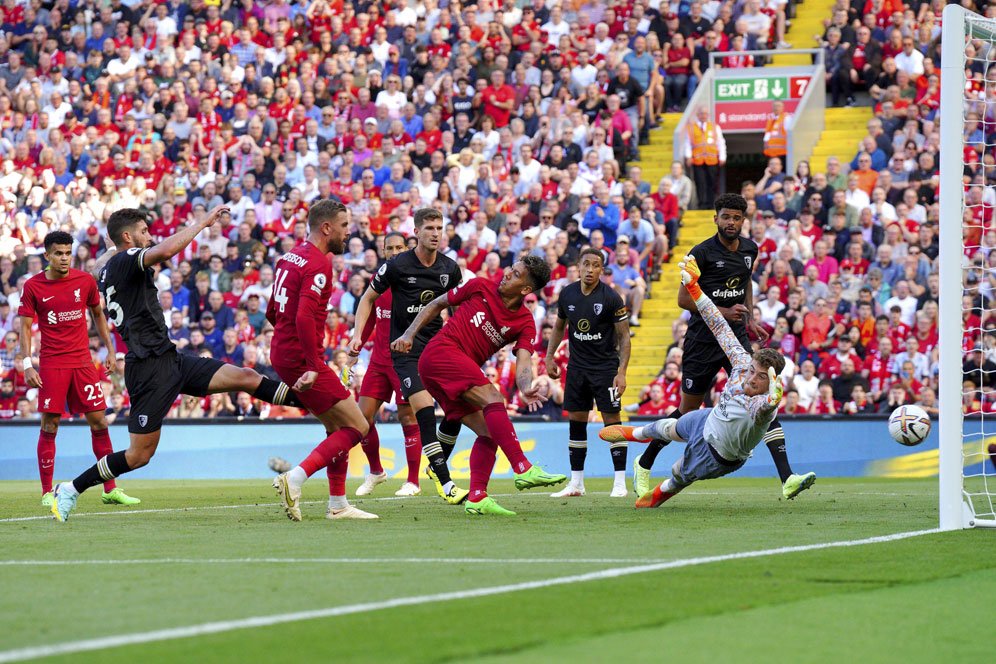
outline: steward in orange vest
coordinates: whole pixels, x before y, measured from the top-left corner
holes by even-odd
[[[772,116],[768,119],[763,139],[764,146],[763,153],[766,157],[779,157],[784,158],[787,154],[787,130],[785,125],[789,115],[784,112],[784,104],[780,101],[773,102]]]

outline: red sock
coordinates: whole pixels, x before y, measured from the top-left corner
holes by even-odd
[[[421,446],[420,431],[417,424],[403,426],[404,442],[406,459],[408,470],[408,476],[407,481],[412,484],[419,485],[419,474],[422,452]]]
[[[483,410],[487,426],[492,438],[505,455],[515,473],[523,473],[531,467],[531,463],[525,457],[503,403],[496,403],[486,405]]]
[[[56,437],[56,433],[50,433],[40,430],[37,446],[37,456],[39,472],[43,494],[51,492],[53,488],[54,460],[56,447],[55,443]]]
[[[336,459],[326,467],[330,496],[345,496],[346,492],[346,483],[348,467],[348,455],[344,455]]]
[[[469,500],[477,502],[487,496],[487,485],[494,467],[497,451],[497,446],[491,438],[485,437],[478,437],[472,446],[469,459],[470,475],[470,491]]]
[[[92,448],[95,456],[98,460],[114,452],[108,429],[98,430],[91,429]],[[103,484],[104,492],[108,493],[116,488],[116,481],[113,479]]]
[[[380,446],[379,435],[374,425],[371,424],[367,434],[361,442],[362,449],[368,461],[371,474],[380,474],[384,472],[379,455],[379,448]]]
[[[309,477],[320,469],[328,466],[339,457],[348,457],[349,450],[361,441],[362,436],[358,430],[350,427],[343,427],[323,440],[300,464],[301,467]]]

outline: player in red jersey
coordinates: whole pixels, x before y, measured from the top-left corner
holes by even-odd
[[[516,514],[503,508],[486,494],[498,447],[502,450],[515,472],[515,485],[518,490],[562,483],[567,479],[565,475],[550,474],[531,464],[524,455],[507,412],[503,396],[480,369],[481,365],[505,345],[514,341],[516,360],[516,380],[521,399],[527,404],[540,404],[539,388],[533,386],[532,354],[536,328],[531,313],[522,304],[527,294],[540,291],[550,279],[550,268],[542,258],[529,256],[509,267],[499,285],[487,279],[476,278],[438,297],[421,311],[401,337],[393,341],[392,350],[407,353],[420,328],[448,307],[461,305],[425,348],[419,361],[418,370],[424,385],[444,410],[448,420],[460,420],[478,434],[470,455],[470,494],[464,507],[468,514],[510,516]]]
[[[325,425],[327,436],[299,465],[275,478],[273,484],[283,503],[286,514],[293,521],[301,521],[300,499],[303,482],[321,468],[326,468],[330,487],[330,496],[326,519],[377,519],[376,515],[357,509],[346,501],[345,488],[349,451],[367,435],[369,427],[353,398],[336,373],[324,361],[322,344],[326,311],[333,284],[332,267],[327,255],[344,253],[350,215],[344,205],[334,200],[322,200],[311,206],[308,216],[308,240],[282,256],[276,264],[273,292],[267,307],[266,318],[275,327],[271,350],[271,362],[278,375],[297,392],[300,402]]]
[[[25,380],[30,387],[38,388],[38,409],[41,414],[41,427],[37,447],[38,464],[42,488],[42,505],[51,508],[53,500],[53,480],[56,437],[62,414],[68,405],[68,412],[75,414],[83,413],[90,427],[93,453],[99,459],[113,452],[105,414],[105,403],[98,373],[90,357],[86,309],[90,315],[107,350],[106,370],[113,374],[116,365],[114,347],[102,308],[95,279],[85,272],[70,268],[73,252],[73,237],[64,231],[53,231],[46,235],[44,242],[48,268],[25,282],[18,312],[21,324],[21,346],[24,357]],[[125,494],[112,479],[103,484],[102,501],[107,504],[133,505],[142,502]],[[36,317],[41,331],[40,363],[37,370],[32,365],[32,324]]]
[[[387,480],[387,475],[379,461],[379,437],[373,420],[382,404],[389,402],[393,393],[398,409],[398,417],[404,434],[408,479],[394,495],[399,496],[416,496],[420,494],[419,475],[422,451],[418,424],[411,407],[401,392],[400,381],[394,368],[390,350],[392,292],[389,288],[374,301],[374,316],[368,318],[360,339],[365,344],[373,333],[373,348],[368,366],[359,392],[359,407],[370,427],[368,432],[361,444],[370,466],[370,472],[364,482],[357,490],[356,495],[361,496],[370,494],[375,486]],[[386,261],[406,250],[405,235],[393,231],[385,237],[384,252]],[[351,362],[355,363],[359,353],[350,349]]]

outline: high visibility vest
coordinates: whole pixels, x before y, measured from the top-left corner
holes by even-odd
[[[787,133],[785,128],[786,114],[783,113],[774,118],[770,118],[767,122],[765,133],[764,147],[763,154],[768,157],[778,157],[787,155]]]
[[[692,148],[692,165],[715,165],[719,163],[719,149],[716,128],[713,123],[707,122],[704,129],[697,123],[692,124],[689,130],[689,136]]]

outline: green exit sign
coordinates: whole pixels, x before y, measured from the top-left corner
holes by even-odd
[[[728,101],[770,101],[793,98],[792,92],[788,77],[769,77],[767,78],[737,79],[717,79],[714,83],[715,100],[719,102]]]

